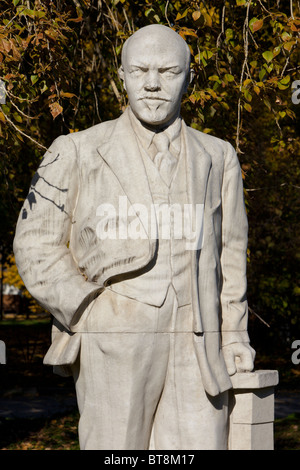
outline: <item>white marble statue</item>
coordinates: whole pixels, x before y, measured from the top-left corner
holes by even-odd
[[[255,353],[249,344],[247,329],[246,268],[247,227],[240,166],[235,151],[229,143],[188,127],[180,116],[181,99],[190,82],[190,51],[184,40],[171,29],[160,25],[150,25],[139,30],[126,41],[122,53],[122,65],[119,71],[129,98],[129,106],[119,118],[76,133],[58,137],[49,148],[35,176],[18,220],[14,244],[15,257],[20,274],[32,296],[53,315],[52,344],[44,360],[62,374],[73,374],[80,414],[79,437],[81,449],[227,449],[228,391],[231,387],[231,376],[238,371],[252,371]]]

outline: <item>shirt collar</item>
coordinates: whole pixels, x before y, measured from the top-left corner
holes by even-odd
[[[156,132],[149,129],[143,125],[139,119],[135,116],[130,107],[129,108],[129,115],[132,126],[135,133],[138,139],[141,143],[143,147],[146,151],[149,151],[155,134]],[[175,152],[175,153],[180,154],[180,142],[181,124],[182,120],[179,116],[172,124],[165,129],[164,129],[159,132],[165,132],[170,140],[170,144]]]

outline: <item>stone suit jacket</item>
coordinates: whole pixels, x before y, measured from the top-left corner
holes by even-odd
[[[150,209],[152,199],[144,166],[127,110],[118,119],[102,123],[80,132],[58,137],[47,151],[34,178],[18,219],[14,243],[15,258],[19,272],[29,292],[41,305],[53,315],[52,344],[43,362],[65,370],[76,360],[80,346],[81,332],[92,301],[103,291],[114,276],[135,271],[147,265],[154,256],[156,240],[147,235],[138,239],[123,238],[101,239],[97,236],[98,206],[106,203],[118,209],[120,195],[126,197],[129,204],[139,203]],[[187,192],[190,205],[204,204],[203,237],[202,249],[191,250],[192,292],[194,323],[194,342],[204,386],[210,395],[215,395],[232,387],[222,354],[222,346],[236,342],[248,342],[247,325],[246,274],[247,226],[240,166],[235,151],[229,143],[186,126],[183,121],[182,132],[186,147]],[[116,213],[117,225],[121,219],[121,214]]]

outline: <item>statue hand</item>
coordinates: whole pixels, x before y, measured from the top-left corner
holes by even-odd
[[[237,372],[249,372],[253,370],[254,366],[255,351],[250,345],[249,343],[233,343],[227,345],[223,347],[223,354],[227,369],[229,375],[233,375]]]

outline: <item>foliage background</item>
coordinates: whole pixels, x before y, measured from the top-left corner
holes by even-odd
[[[122,44],[135,30],[148,24],[158,23],[173,27],[190,45],[195,79],[183,101],[182,114],[188,124],[204,132],[208,132],[231,142],[237,150],[242,167],[249,224],[248,294],[250,310],[249,330],[254,348],[272,356],[290,354],[292,341],[299,337],[299,303],[300,287],[298,266],[300,257],[299,234],[299,155],[300,151],[299,124],[300,104],[291,97],[300,98],[300,92],[293,91],[292,86],[300,78],[299,65],[299,1],[239,0],[174,1],[104,0],[1,0],[0,53],[0,74],[6,90],[6,104],[2,104],[0,112],[0,238],[6,266],[3,281],[22,284],[17,275],[12,254],[12,242],[17,217],[34,173],[45,150],[58,135],[81,130],[102,121],[118,117],[128,103],[117,74]]]

